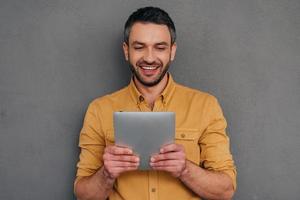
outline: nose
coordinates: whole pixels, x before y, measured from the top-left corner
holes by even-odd
[[[149,49],[145,52],[144,57],[144,61],[148,62],[146,63],[151,63],[155,62],[155,55],[152,49]]]

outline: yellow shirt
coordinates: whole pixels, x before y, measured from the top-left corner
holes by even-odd
[[[168,111],[176,113],[176,127],[175,142],[184,145],[187,159],[199,166],[208,170],[221,171],[227,173],[232,179],[235,189],[236,187],[236,170],[229,146],[229,139],[225,132],[226,122],[216,98],[209,94],[185,87],[174,82],[170,74],[168,84],[160,96],[155,102],[153,111]],[[128,86],[112,94],[95,99],[89,106],[85,117],[83,127],[80,134],[79,147],[81,148],[80,159],[77,165],[78,168],[76,181],[83,177],[93,175],[103,164],[102,156],[105,146],[110,145],[114,143],[113,117],[113,111],[152,111],[137,88],[132,80]],[[187,200],[200,199],[192,192],[178,179],[173,177],[166,172],[158,171],[133,171],[121,174],[115,182],[113,191],[108,198],[111,200],[174,200]]]

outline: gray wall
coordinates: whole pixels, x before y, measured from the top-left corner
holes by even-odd
[[[30,200],[34,199],[57,200],[74,199],[72,186],[78,157],[78,138],[84,114],[88,104],[91,100],[120,88],[127,84],[130,76],[128,67],[123,58],[121,48],[123,24],[130,13],[138,7],[152,5],[160,6],[168,11],[176,23],[178,32],[178,54],[171,70],[176,81],[183,84],[212,93],[220,100],[229,124],[228,132],[231,138],[231,146],[238,170],[238,190],[234,199],[299,199],[300,193],[300,64],[300,1],[264,0],[229,0],[225,1],[203,0],[176,1],[106,0],[58,0],[0,0],[0,199],[15,200],[19,199]]]

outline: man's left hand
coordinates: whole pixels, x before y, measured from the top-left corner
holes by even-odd
[[[169,144],[164,146],[160,149],[160,153],[152,156],[150,160],[150,165],[152,169],[157,170],[166,171],[172,174],[172,176],[176,177],[180,177],[185,170],[186,168],[186,156],[184,148],[182,145],[173,143],[174,144]]]

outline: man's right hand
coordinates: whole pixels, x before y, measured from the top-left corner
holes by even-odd
[[[104,167],[104,171],[105,175],[109,176],[109,178],[114,179],[118,177],[121,173],[128,171],[132,171],[137,169],[139,165],[140,160],[138,156],[134,155],[132,150],[128,148],[124,147],[116,146],[107,146],[104,151],[103,157]]]

